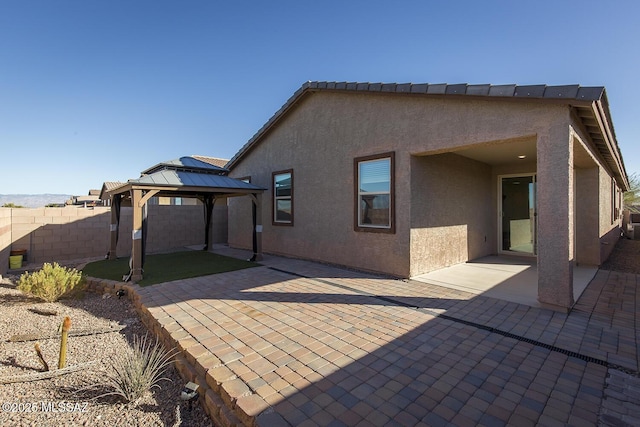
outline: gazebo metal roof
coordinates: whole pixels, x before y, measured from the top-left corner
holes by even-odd
[[[141,176],[136,179],[130,179],[125,183],[109,186],[103,186],[103,197],[111,195],[127,193],[132,189],[154,190],[155,195],[168,195],[176,197],[196,197],[207,194],[213,194],[230,197],[263,192],[265,189],[245,181],[233,178],[227,176],[228,170],[199,160],[190,156],[180,158],[160,163],[142,172]]]

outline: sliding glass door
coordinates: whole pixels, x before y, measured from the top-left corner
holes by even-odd
[[[507,176],[499,176],[500,208],[500,222],[499,226],[501,233],[500,248],[502,252],[527,255],[536,255],[536,177],[534,173],[529,175]]]

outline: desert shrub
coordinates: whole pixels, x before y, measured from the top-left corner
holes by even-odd
[[[82,273],[75,269],[61,266],[56,263],[45,263],[40,270],[30,273],[27,272],[22,274],[18,282],[18,289],[29,294],[43,299],[49,302],[57,301],[61,297],[84,288],[85,281]]]
[[[162,377],[165,369],[172,361],[173,357],[177,354],[175,350],[167,351],[156,338],[154,342],[148,340],[147,336],[140,338],[136,335],[133,339],[133,345],[125,352],[119,354],[111,360],[112,371],[106,375],[105,385],[113,390],[100,396],[115,395],[120,396],[127,402],[134,403],[142,397],[148,391],[154,388],[160,388],[159,382],[164,380],[171,381],[167,378]]]

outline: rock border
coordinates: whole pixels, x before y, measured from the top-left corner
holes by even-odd
[[[280,415],[276,413],[264,399],[256,394],[212,353],[203,346],[169,316],[156,318],[153,313],[161,309],[146,307],[137,291],[141,286],[123,282],[87,277],[87,291],[116,297],[119,291],[124,291],[124,295],[132,302],[143,324],[167,348],[176,348],[179,352],[175,359],[175,367],[184,381],[198,384],[199,402],[212,421],[217,425],[227,427],[290,426]]]

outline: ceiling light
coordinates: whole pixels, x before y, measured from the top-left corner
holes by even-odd
[[[518,159],[525,159],[526,157],[526,155],[518,155]]]

